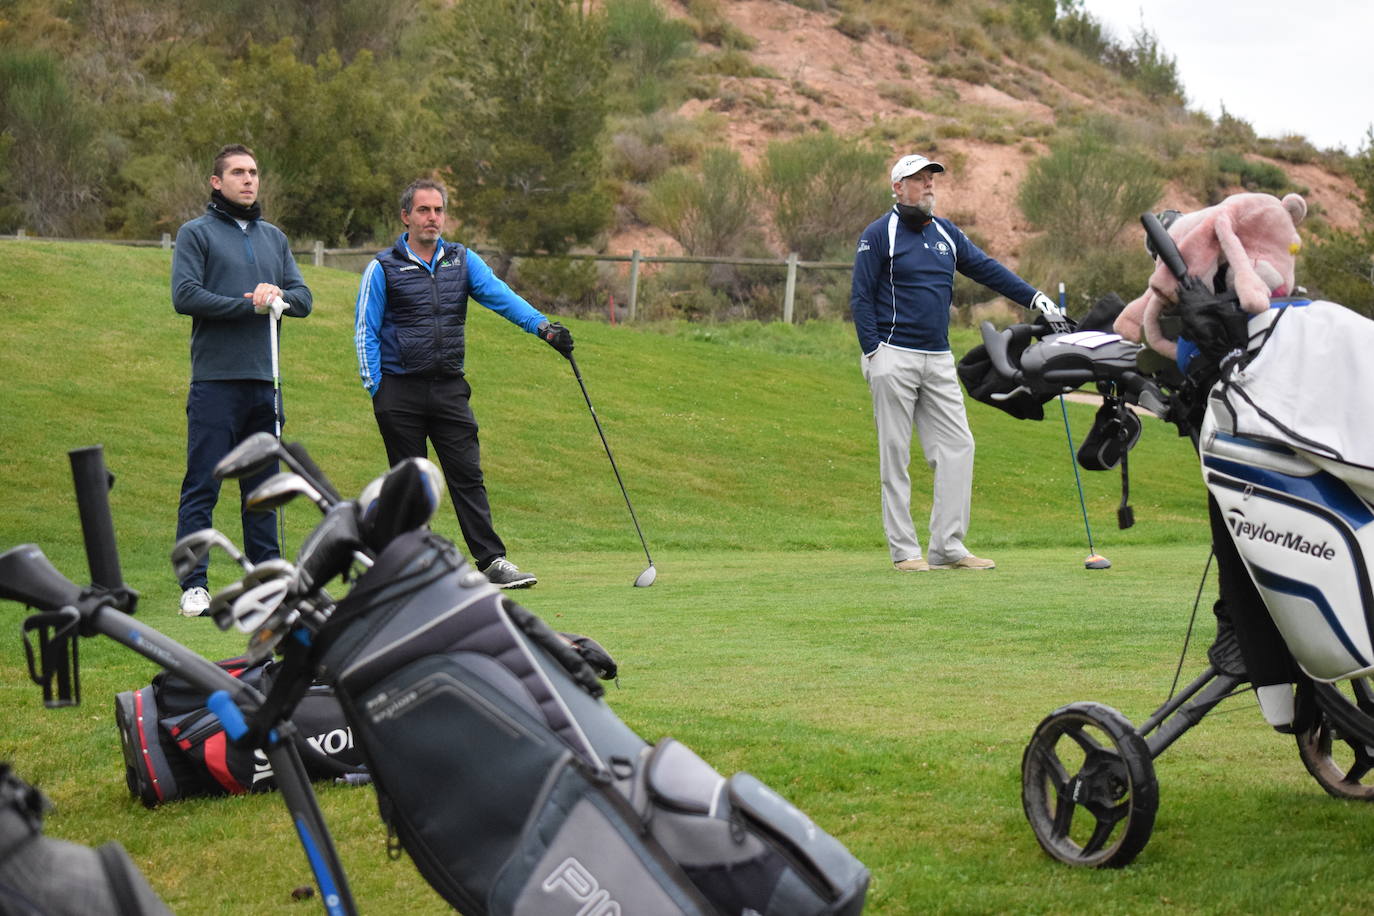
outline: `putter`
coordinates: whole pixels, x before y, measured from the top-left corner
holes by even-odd
[[[1064,396],[1060,393],[1059,398],[1066,434],[1066,440],[1069,450],[1071,467],[1073,468],[1090,554],[1084,561],[1084,568],[1089,569],[1107,569],[1111,567],[1111,561],[1096,552],[1093,542],[1078,465],[1074,452],[1073,441],[1068,418]],[[1064,312],[1065,287],[1061,282],[1059,286],[1060,312]]]
[[[577,364],[570,352],[567,357],[591,414],[620,488],[648,561],[649,565],[634,581],[634,587],[649,587],[656,581],[656,569],[650,555],[648,547],[607,441]]]

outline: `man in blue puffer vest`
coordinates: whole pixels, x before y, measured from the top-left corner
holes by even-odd
[[[934,216],[936,176],[945,166],[916,154],[899,159],[890,173],[896,203],[891,211],[867,226],[859,240],[852,278],[851,309],[862,353],[861,368],[872,394],[879,447],[883,521],[892,561],[897,570],[960,569],[993,569],[994,561],[972,555],[963,543],[970,517],[974,447],[948,336],[955,270],[1025,307],[1056,315],[1059,310],[1048,298],[973,244],[950,220]],[[913,424],[934,477],[929,539],[924,558],[910,513],[910,466]]]
[[[401,219],[407,230],[391,249],[379,253],[362,275],[355,311],[355,342],[362,384],[368,392],[391,466],[405,458],[426,456],[426,440],[432,443],[447,483],[471,560],[500,589],[533,586],[538,580],[508,560],[504,543],[495,531],[480,464],[478,426],[469,404],[471,389],[463,374],[467,309],[470,298],[545,341],[566,357],[574,350],[570,330],[544,316],[499,279],[475,252],[442,238],[447,199],[446,190],[438,182],[421,179],[408,186],[401,196]]]

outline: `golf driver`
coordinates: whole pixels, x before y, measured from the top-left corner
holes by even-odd
[[[1071,465],[1074,473],[1090,554],[1084,561],[1084,568],[1089,569],[1107,569],[1111,567],[1111,561],[1096,552],[1093,542],[1078,465],[1074,452],[1073,440],[1070,428],[1064,396],[1060,394],[1059,399],[1065,427]],[[1059,285],[1059,309],[1062,316],[1065,310],[1065,288],[1062,281]]]
[[[650,587],[656,579],[656,569],[650,555],[648,547],[607,441],[574,356],[566,354],[593,419],[625,501],[648,561],[649,565],[634,581],[634,587]]]

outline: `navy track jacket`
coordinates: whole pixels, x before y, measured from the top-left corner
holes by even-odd
[[[950,220],[937,216],[927,221],[919,231],[903,223],[894,209],[868,226],[859,239],[853,272],[850,306],[862,353],[870,354],[881,344],[905,349],[935,352],[949,351],[948,328],[955,270],[1027,308],[1037,290],[972,243]]]

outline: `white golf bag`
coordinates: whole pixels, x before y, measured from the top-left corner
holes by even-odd
[[[1332,682],[1374,674],[1374,595],[1365,556],[1374,549],[1374,428],[1364,404],[1370,353],[1374,347],[1374,323],[1334,303],[1316,301],[1278,308],[1250,320],[1253,359],[1212,390],[1199,441],[1203,478],[1221,510],[1233,542],[1295,662],[1314,680]]]

